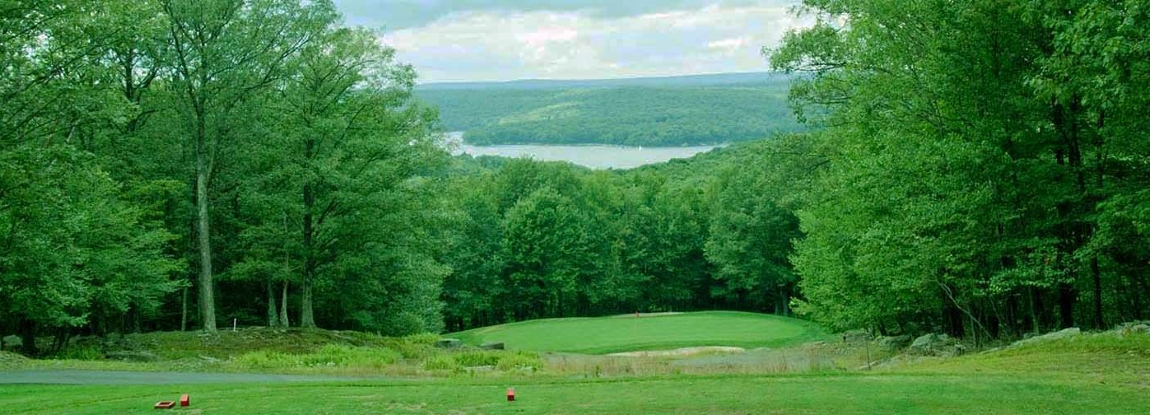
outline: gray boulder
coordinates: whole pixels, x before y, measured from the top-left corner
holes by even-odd
[[[879,343],[883,346],[892,349],[901,349],[906,347],[911,344],[912,338],[908,335],[901,335],[897,336],[889,336],[883,337],[879,339]]]
[[[491,342],[489,343],[485,343],[480,346],[482,349],[489,350],[505,350],[504,342]]]
[[[1082,331],[1078,328],[1068,328],[1059,331],[1018,341],[1012,344],[1011,347],[1015,347],[1038,343],[1064,339],[1080,336]]]
[[[3,337],[0,341],[0,350],[17,350],[23,345],[22,340],[19,336],[11,335]]]
[[[449,349],[454,349],[462,347],[463,344],[461,340],[457,339],[449,338],[443,338],[436,341],[435,346],[436,348]]]
[[[859,329],[857,330],[852,330],[841,333],[841,338],[844,343],[859,343],[871,340],[872,338],[871,334],[864,330]]]
[[[1114,331],[1123,336],[1133,334],[1150,334],[1150,321],[1136,321],[1121,324],[1115,327]]]
[[[932,334],[923,335],[913,340],[908,350],[912,354],[924,356],[936,356],[952,354],[952,346],[957,343],[946,334]]]
[[[153,362],[161,360],[158,356],[150,352],[138,351],[115,351],[106,353],[106,359],[136,362]]]

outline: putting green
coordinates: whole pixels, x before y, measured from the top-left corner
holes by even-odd
[[[766,347],[778,347],[827,338],[827,334],[815,324],[801,320],[777,316],[742,312],[698,312],[692,313],[635,316],[631,315],[594,318],[571,318],[535,320],[480,328],[447,335],[475,345],[487,342],[504,342],[508,349],[547,352],[568,352],[598,354],[644,350],[659,350],[701,346]]]

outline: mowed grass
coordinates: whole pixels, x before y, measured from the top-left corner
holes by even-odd
[[[964,376],[911,374],[766,376],[762,377],[732,376],[623,379],[586,381],[506,380],[497,382],[452,380],[305,384],[157,386],[0,386],[0,406],[5,414],[152,414],[151,405],[160,400],[176,400],[181,393],[191,394],[191,407],[178,412],[202,414],[621,414],[651,413],[666,414],[1017,414],[1145,414],[1150,405],[1148,389],[1136,385],[1073,382],[1059,377],[1033,376]],[[516,387],[517,402],[507,402],[503,396],[507,387]]]
[[[688,375],[620,376],[574,379],[567,375],[529,374],[521,376],[392,379],[306,383],[63,386],[37,385],[0,385],[0,414],[152,414],[151,405],[160,400],[173,400],[186,393],[191,395],[192,407],[176,412],[194,414],[594,414],[613,413],[642,414],[948,414],[1146,414],[1150,402],[1150,335],[1104,333],[951,359],[929,358],[870,372],[832,372],[773,375]],[[516,388],[517,402],[507,402],[503,396],[508,387]],[[179,379],[182,374],[172,372],[171,379]]]
[[[564,352],[596,354],[646,350],[658,350],[700,346],[767,347],[780,347],[829,338],[827,334],[816,325],[802,320],[777,316],[739,312],[699,312],[676,314],[635,316],[629,315],[594,318],[574,318],[537,320],[487,327],[446,335],[458,338],[469,344],[476,345],[488,342],[504,342],[508,349],[544,352]]]

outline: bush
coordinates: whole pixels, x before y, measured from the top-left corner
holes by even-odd
[[[258,368],[262,369],[273,368],[330,367],[382,368],[395,363],[401,358],[400,353],[387,348],[371,347],[354,347],[343,345],[329,344],[312,353],[296,355],[263,350],[244,354],[236,359],[236,363],[247,368]]]
[[[505,354],[501,356],[496,366],[497,370],[506,371],[524,368],[530,368],[533,372],[543,367],[543,359],[535,353],[523,352],[517,352],[513,354]]]
[[[422,333],[420,334],[415,334],[407,336],[402,338],[405,342],[413,344],[418,344],[432,346],[440,339],[439,335],[432,333]]]
[[[496,366],[499,362],[500,358],[500,354],[496,352],[486,351],[467,351],[455,355],[455,359],[462,367],[492,366]]]
[[[528,368],[534,371],[543,367],[543,360],[538,354],[527,352],[470,351],[465,352],[436,354],[426,358],[423,365],[424,369],[430,371],[445,370],[459,372],[466,368],[479,367],[493,367],[498,370],[505,371]]]
[[[302,364],[299,360],[295,359],[290,355],[273,351],[261,350],[258,351],[246,353],[235,359],[235,363],[243,368],[256,369],[283,368],[301,366]]]
[[[74,346],[66,348],[51,357],[55,359],[68,360],[102,360],[105,358],[105,354],[96,346]]]
[[[462,369],[461,365],[457,361],[453,356],[444,354],[439,355],[434,355],[427,358],[424,362],[423,369],[430,371],[438,371],[442,370],[455,371]]]

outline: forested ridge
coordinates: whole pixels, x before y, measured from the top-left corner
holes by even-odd
[[[647,82],[592,84],[546,84],[534,87],[496,84],[416,89],[417,97],[439,108],[441,124],[449,131],[462,131],[465,142],[478,145],[507,144],[607,144],[635,146],[673,146],[706,145],[756,140],[775,134],[802,130],[786,102],[787,86],[791,78],[762,74],[757,78],[749,75],[737,78],[739,83],[723,84],[724,78],[715,78],[716,85],[704,84],[706,77],[679,85],[668,79],[662,86],[657,78]]]
[[[0,2],[0,287],[0,334],[54,337],[58,349],[73,335],[156,330],[215,329],[222,324],[353,329],[393,335],[454,330],[524,319],[672,310],[735,309],[801,315],[836,329],[864,328],[888,334],[943,332],[976,339],[1007,338],[1068,326],[1100,328],[1150,315],[1150,125],[1145,118],[1150,84],[1150,9],[1143,1],[805,1],[799,11],[816,17],[815,26],[788,34],[767,56],[772,69],[794,73],[788,98],[806,124],[801,131],[722,148],[692,158],[625,171],[593,171],[564,163],[446,155],[440,134],[461,121],[413,96],[416,74],[369,30],[345,28],[330,1],[268,0]],[[703,138],[774,122],[781,107],[739,107],[736,89],[717,88],[710,105],[729,118],[713,118],[667,96],[656,106],[623,89],[580,89],[555,92],[500,90],[501,100],[460,97],[449,105],[474,105],[477,111],[521,110],[554,94],[609,96],[596,123],[564,124],[563,109],[584,108],[578,103],[525,114],[519,124],[565,136],[597,128],[621,132],[659,114],[680,116],[682,129]],[[684,88],[698,98],[706,88]]]

